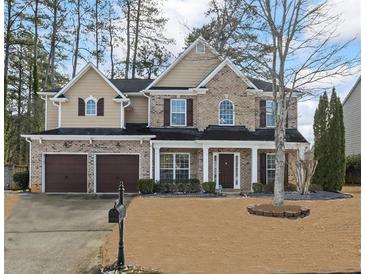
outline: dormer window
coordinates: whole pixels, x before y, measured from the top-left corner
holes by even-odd
[[[229,100],[224,100],[220,102],[219,107],[219,125],[234,125],[234,107],[233,103]]]
[[[205,45],[202,43],[197,43],[196,46],[196,53],[200,54],[204,54],[205,52]]]
[[[91,96],[84,101],[86,101],[85,108],[85,112],[87,116],[96,116],[97,112],[97,99]]]

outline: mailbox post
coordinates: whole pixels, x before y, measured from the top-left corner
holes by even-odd
[[[119,199],[116,200],[113,208],[109,210],[109,223],[118,223],[119,225],[119,239],[118,250],[117,269],[122,271],[126,269],[125,263],[124,246],[124,219],[126,215],[126,209],[124,205],[124,186],[122,181],[121,180],[119,187]]]

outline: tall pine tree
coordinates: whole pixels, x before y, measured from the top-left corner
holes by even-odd
[[[327,155],[327,145],[328,141],[327,137],[328,119],[328,98],[326,92],[320,96],[320,98],[318,106],[315,112],[314,119],[314,124],[313,126],[315,142],[314,147],[314,156],[318,163],[314,174],[312,180],[312,184],[321,185],[327,180],[327,160],[328,162]]]
[[[344,135],[343,112],[342,105],[340,100],[336,93],[334,87],[333,89],[330,102],[329,111],[328,136],[332,137],[331,138],[328,143],[329,150],[328,151],[328,160],[329,171],[327,176],[328,180],[325,182],[324,187],[325,190],[334,191],[340,191],[344,183],[345,177],[345,144]]]

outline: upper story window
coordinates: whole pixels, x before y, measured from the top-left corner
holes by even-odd
[[[266,100],[266,127],[275,127],[275,102],[272,100]]]
[[[97,113],[97,108],[96,110],[97,106],[96,108],[97,100],[95,98],[91,97],[90,97],[86,99],[85,110],[86,115],[91,116],[95,116]]]
[[[171,126],[186,126],[186,99],[171,99],[171,116],[170,114],[171,120]]]
[[[224,100],[220,102],[219,107],[219,125],[234,125],[234,107],[233,103],[229,100]]]
[[[202,54],[205,53],[205,45],[202,43],[197,43],[196,46],[196,53]]]

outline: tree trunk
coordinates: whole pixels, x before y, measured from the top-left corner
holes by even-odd
[[[126,29],[127,33],[127,47],[125,63],[125,79],[128,79],[129,72],[130,58],[130,17],[131,9],[130,0],[128,0],[126,1],[127,7],[127,25]]]
[[[96,65],[98,69],[99,67],[99,35],[98,30],[99,26],[98,17],[98,10],[99,0],[96,0],[95,5],[95,37],[96,55]]]
[[[111,72],[111,79],[114,79],[114,64],[113,53],[114,49],[113,40],[113,33],[112,18],[112,14],[111,10],[112,8],[113,7],[109,6],[109,38],[110,54]]]
[[[11,25],[12,27],[11,18],[12,2],[13,1],[9,0],[7,2],[7,24],[6,28],[5,45],[5,49],[4,68],[4,105],[6,109],[7,103],[7,95],[8,79],[9,59],[10,42],[11,36]]]
[[[57,0],[55,3],[53,18],[53,29],[51,45],[51,49],[52,54],[51,57],[50,70],[50,74],[51,88],[55,88],[55,54],[56,48],[55,50],[56,44],[57,26],[58,5],[59,3]]]
[[[140,11],[141,7],[141,0],[138,0],[137,14],[136,19],[135,39],[134,44],[134,48],[132,66],[132,79],[136,78],[135,77],[136,67],[136,62],[138,46],[139,32]]]
[[[73,67],[72,78],[74,78],[76,74],[77,70],[77,66],[79,51],[80,32],[81,27],[81,23],[80,4],[81,4],[80,1],[82,0],[77,0],[77,23],[76,32],[75,45],[75,49],[73,59]]]
[[[276,116],[277,122],[276,120],[275,137],[275,155],[276,153],[275,162],[275,177],[274,192],[273,205],[278,206],[284,206],[284,197],[285,193],[284,188],[285,166],[285,129],[286,113],[285,98],[284,89],[280,83],[279,92],[279,98],[276,103],[276,110],[277,114]]]

